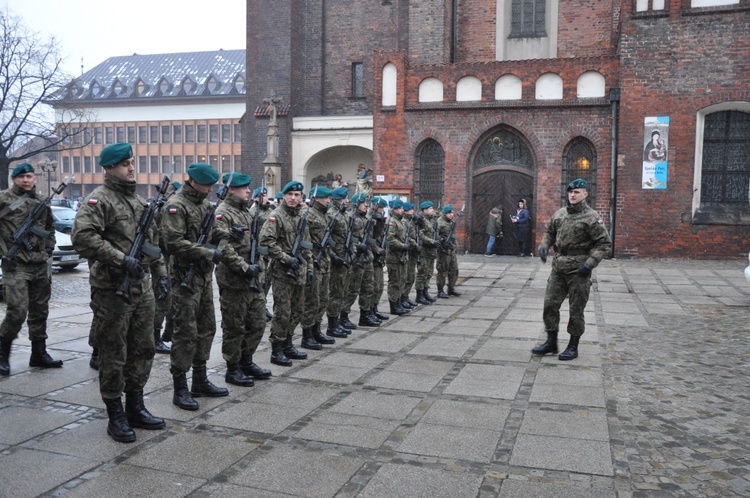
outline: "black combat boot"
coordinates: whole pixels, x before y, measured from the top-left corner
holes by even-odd
[[[157,430],[164,429],[166,426],[164,419],[155,417],[145,408],[143,397],[143,390],[126,392],[125,414],[128,422],[131,427],[141,428],[148,430]]]
[[[313,327],[309,328],[303,328],[302,334],[301,347],[306,349],[315,350],[322,350],[322,346],[313,336]]]
[[[448,294],[445,293],[442,287],[439,287],[438,289],[437,298],[447,299],[449,298]]]
[[[271,363],[282,366],[287,367],[292,367],[292,361],[284,354],[283,347],[283,343],[278,342],[276,343],[271,343],[272,346]]]
[[[340,316],[339,322],[342,327],[347,329],[349,330],[353,330],[357,329],[357,325],[350,321],[349,318],[348,313],[342,312]]]
[[[228,396],[229,392],[228,389],[216,386],[209,381],[207,377],[207,369],[205,365],[193,366],[193,373],[191,389],[191,393],[193,397],[221,397]]]
[[[332,317],[328,316],[328,325],[326,335],[337,338],[346,338],[348,335],[344,330],[339,327],[338,322],[338,317]]]
[[[554,354],[558,354],[558,347],[557,343],[558,335],[558,330],[552,331],[547,331],[547,341],[540,345],[535,347],[531,350],[533,354],[542,356],[550,353]]]
[[[401,304],[397,301],[389,301],[390,307],[390,313],[393,315],[403,315],[409,312],[410,311],[406,309],[401,306]]]
[[[463,295],[454,289],[456,288],[449,287],[448,290],[448,295],[457,297]]]
[[[424,290],[423,289],[423,294],[425,298],[426,299],[432,303],[436,302],[437,299],[429,294],[429,290],[426,286]]]
[[[240,366],[245,374],[251,376],[256,380],[262,380],[270,378],[272,375],[272,371],[265,369],[254,363],[252,355],[243,355],[240,362]]]
[[[288,336],[282,344],[283,348],[282,350],[285,356],[290,359],[298,359],[302,360],[307,359],[308,355],[304,352],[302,352],[296,349],[292,342],[292,337]]]
[[[245,373],[240,367],[239,363],[231,363],[227,362],[227,371],[225,375],[225,381],[229,384],[245,387],[250,387],[254,386],[253,378],[245,374]]]
[[[359,326],[368,327],[377,327],[380,325],[381,321],[376,317],[368,310],[360,309],[360,317],[358,323]]]
[[[155,353],[164,354],[170,354],[170,347],[165,344],[161,338],[161,333],[160,329],[155,329],[154,332],[155,349]]]
[[[12,341],[0,341],[0,375],[8,376],[10,373],[10,366],[9,359],[12,345]]]
[[[92,348],[92,352],[91,357],[89,363],[90,368],[97,370],[99,370],[100,365],[100,361],[99,348]]]
[[[376,317],[382,321],[384,321],[389,320],[389,316],[386,314],[379,312],[378,307],[376,304],[371,310]]]
[[[417,307],[419,305],[415,302],[410,300],[407,293],[407,295],[402,296],[402,305],[407,305],[411,307],[412,309]]]
[[[58,368],[62,367],[63,363],[61,360],[55,360],[46,352],[46,340],[43,339],[32,341],[32,351],[29,362],[29,366],[33,367],[50,368]]]
[[[571,336],[567,347],[563,353],[559,354],[558,358],[562,361],[567,361],[572,360],[578,357],[578,348],[580,336]]]
[[[433,303],[426,298],[423,290],[417,290],[417,295],[416,302],[420,304],[429,305]]]
[[[136,434],[130,426],[123,408],[120,397],[114,399],[104,399],[109,421],[107,428],[107,434],[112,437],[115,441],[127,443],[136,441]]]
[[[321,322],[316,322],[312,330],[312,335],[315,340],[319,343],[325,345],[335,344],[335,339],[322,334],[321,329]]]
[[[167,342],[171,342],[173,337],[174,327],[173,321],[171,319],[167,318],[165,322],[164,331],[162,335],[162,341]]]
[[[173,404],[184,410],[194,411],[199,409],[199,405],[194,399],[188,389],[186,375],[186,374],[173,375],[174,392],[173,399]]]

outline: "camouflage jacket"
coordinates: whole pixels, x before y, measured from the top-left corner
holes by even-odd
[[[451,228],[454,222],[445,215],[443,214],[438,219],[438,240],[443,242],[443,247],[448,248],[447,254],[451,254],[456,253],[456,243],[458,238],[454,231],[451,241],[446,240],[451,230]]]
[[[249,266],[252,241],[252,230],[253,218],[250,214],[247,203],[230,194],[225,199],[216,209],[213,231],[216,238],[221,240],[218,246],[223,255],[222,261],[216,268],[216,276],[219,286],[237,290],[248,290],[248,279],[245,274]],[[230,235],[232,228],[242,229],[244,233],[241,240],[237,240]],[[263,268],[262,258],[258,257],[256,262]],[[264,281],[262,272],[258,277],[258,282]]]
[[[596,211],[590,208],[586,202],[582,201],[578,204],[559,209],[552,217],[545,227],[545,231],[541,246],[547,248],[554,248],[555,254],[553,262],[553,269],[565,273],[570,273],[577,270],[585,261],[593,269],[599,264],[602,259],[608,256],[611,249],[611,239],[601,217]]]
[[[327,215],[327,206],[317,201],[313,201],[307,221],[311,241],[313,245],[312,253],[316,263],[319,272],[325,274],[330,271],[330,257],[326,248],[321,248],[322,241],[325,235],[329,222]]]
[[[302,207],[292,208],[282,201],[282,204],[272,212],[261,230],[260,245],[266,248],[271,259],[282,264],[273,264],[273,278],[291,281],[292,277],[287,275],[289,269],[288,263],[291,259],[291,253],[303,213]],[[296,284],[305,284],[307,272],[313,270],[312,252],[308,249],[302,248],[301,254],[304,261],[300,261],[300,265],[296,277]],[[309,228],[305,227],[303,240],[310,242]]]
[[[135,193],[136,186],[135,182],[126,182],[105,173],[104,183],[89,194],[83,201],[76,215],[71,237],[75,249],[83,257],[89,259],[90,273],[89,279],[92,287],[103,289],[116,289],[125,275],[122,265],[124,258],[130,251],[135,240],[138,226],[148,202]],[[166,276],[164,257],[154,258],[144,255],[141,261],[146,271],[149,267],[154,277]],[[158,231],[152,221],[146,243],[156,247],[159,245]]]
[[[388,226],[389,226],[387,239],[388,243],[387,244],[386,263],[391,264],[397,264],[405,261],[408,256],[404,254],[404,243],[406,235],[406,224],[402,217],[398,215],[392,215],[389,220]],[[405,256],[404,261],[402,261],[402,256]]]
[[[16,209],[10,212],[0,220],[0,235],[2,242],[1,253],[5,254],[12,246],[13,235],[18,228],[38,205],[46,199],[34,187],[28,192],[15,184],[8,189],[0,191],[0,210],[11,205],[25,194],[30,198]],[[16,255],[16,261],[21,264],[33,264],[46,263],[50,257],[46,250],[55,248],[55,240],[54,219],[49,205],[35,225],[35,226],[45,232],[49,233],[49,237],[45,238],[39,235],[31,234],[28,239],[32,247],[31,251],[22,245]]]
[[[422,250],[421,255],[428,258],[436,258],[437,244],[436,240],[437,236],[435,232],[436,227],[435,220],[436,222],[435,215],[427,215],[425,214],[420,221],[420,234]]]
[[[346,251],[345,244],[348,231],[349,219],[344,212],[340,212],[336,219],[335,223],[332,230],[332,234],[331,238],[335,242],[331,249],[334,253],[343,259]],[[336,212],[341,211],[343,205],[331,202],[328,208],[327,215],[329,221],[335,216]]]

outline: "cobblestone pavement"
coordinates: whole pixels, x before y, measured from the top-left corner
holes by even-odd
[[[403,317],[393,317],[381,327],[362,329],[287,369],[270,365],[267,338],[254,360],[274,371],[274,377],[251,388],[230,387],[229,398],[199,398],[200,411],[187,413],[173,406],[168,356],[157,355],[146,391],[150,412],[167,419],[166,431],[138,431],[135,444],[116,444],[106,434],[106,415],[98,391],[97,373],[88,367],[89,292],[86,267],[54,275],[48,343],[53,356],[66,360],[63,369],[43,371],[27,367],[30,348],[25,328],[13,347],[10,377],[0,378],[0,496],[131,496],[502,497],[657,497],[750,496],[750,347],[747,340],[750,303],[750,287],[741,274],[747,261],[607,260],[594,272],[595,288],[586,311],[587,328],[577,361],[561,362],[555,357],[532,357],[529,349],[542,339],[541,307],[549,268],[533,258],[467,256],[459,257],[462,296],[422,307]],[[212,382],[224,386],[219,330],[209,365]],[[568,337],[561,332],[560,347]]]

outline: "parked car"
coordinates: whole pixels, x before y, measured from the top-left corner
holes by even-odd
[[[75,250],[71,240],[70,235],[56,230],[55,236],[56,240],[56,245],[52,255],[52,267],[58,267],[62,270],[71,270],[80,264],[85,261]]]
[[[77,212],[70,208],[57,206],[51,206],[52,212],[55,219],[55,229],[66,234],[70,234],[72,231],[74,220]]]
[[[73,201],[69,199],[59,198],[53,198],[50,202],[51,206],[72,208],[74,207],[73,202]]]
[[[750,265],[744,269],[744,274],[746,281],[750,283]],[[749,262],[750,260],[750,254],[749,252],[748,256]]]

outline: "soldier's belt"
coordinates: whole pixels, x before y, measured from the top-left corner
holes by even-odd
[[[559,254],[562,256],[581,256],[586,255],[587,257],[590,253],[590,250],[576,249],[572,250],[564,251],[561,251]]]

